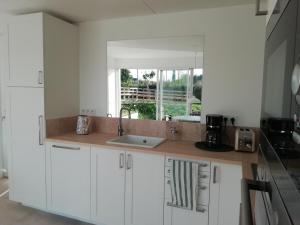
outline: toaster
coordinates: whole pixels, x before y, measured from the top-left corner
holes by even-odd
[[[235,150],[237,151],[254,152],[255,150],[255,133],[253,129],[245,128],[237,128],[235,134]]]

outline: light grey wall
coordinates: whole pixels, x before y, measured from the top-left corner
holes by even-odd
[[[201,35],[205,38],[204,49],[203,114],[202,123],[207,113],[219,113],[236,117],[238,125],[245,126],[259,126],[261,108],[264,50],[265,24],[265,17],[255,17],[254,5],[238,6],[194,11],[138,17],[89,22],[80,24],[80,103],[81,109],[96,109],[97,115],[102,116],[107,114],[107,64],[106,45],[107,41],[182,36]]]

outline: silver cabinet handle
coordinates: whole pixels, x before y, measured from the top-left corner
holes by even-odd
[[[43,117],[41,114],[38,118],[39,128],[39,145],[43,145],[44,144],[43,141]]]
[[[265,10],[261,10],[260,8],[261,4],[261,0],[256,0],[256,14],[254,15],[258,16],[267,15],[268,13],[269,12]]]
[[[217,170],[218,172],[218,168],[219,167],[215,166],[213,168],[213,182],[214,184],[218,182],[217,175],[218,177]]]
[[[39,70],[38,73],[38,84],[43,84],[44,82],[44,76],[43,71]]]
[[[74,147],[64,146],[56,145],[52,145],[53,148],[65,149],[70,150],[80,150],[80,147]]]
[[[133,155],[129,154],[127,156],[127,167],[126,165],[127,170],[130,170],[132,167],[132,156]]]
[[[122,168],[120,169],[124,168],[124,153],[120,153],[119,160],[119,168]]]

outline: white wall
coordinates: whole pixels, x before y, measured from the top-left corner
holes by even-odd
[[[253,5],[240,6],[158,15],[89,22],[80,24],[80,103],[81,109],[90,108],[96,109],[98,115],[105,115],[107,111],[107,66],[106,45],[107,41],[177,36],[194,35],[201,35],[205,36],[204,65],[203,114],[212,113],[219,113],[236,116],[239,125],[248,126],[259,126],[261,106],[263,62],[265,27],[265,17],[254,17],[255,10]],[[206,117],[202,116],[203,122]]]

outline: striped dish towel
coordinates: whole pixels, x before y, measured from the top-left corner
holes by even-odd
[[[183,209],[193,210],[194,203],[193,200],[194,199],[193,194],[194,174],[193,163],[188,161],[176,160],[172,160],[172,166],[171,168],[172,170],[170,182],[171,194],[172,197],[171,202],[168,203],[168,206],[174,207],[185,208]]]

